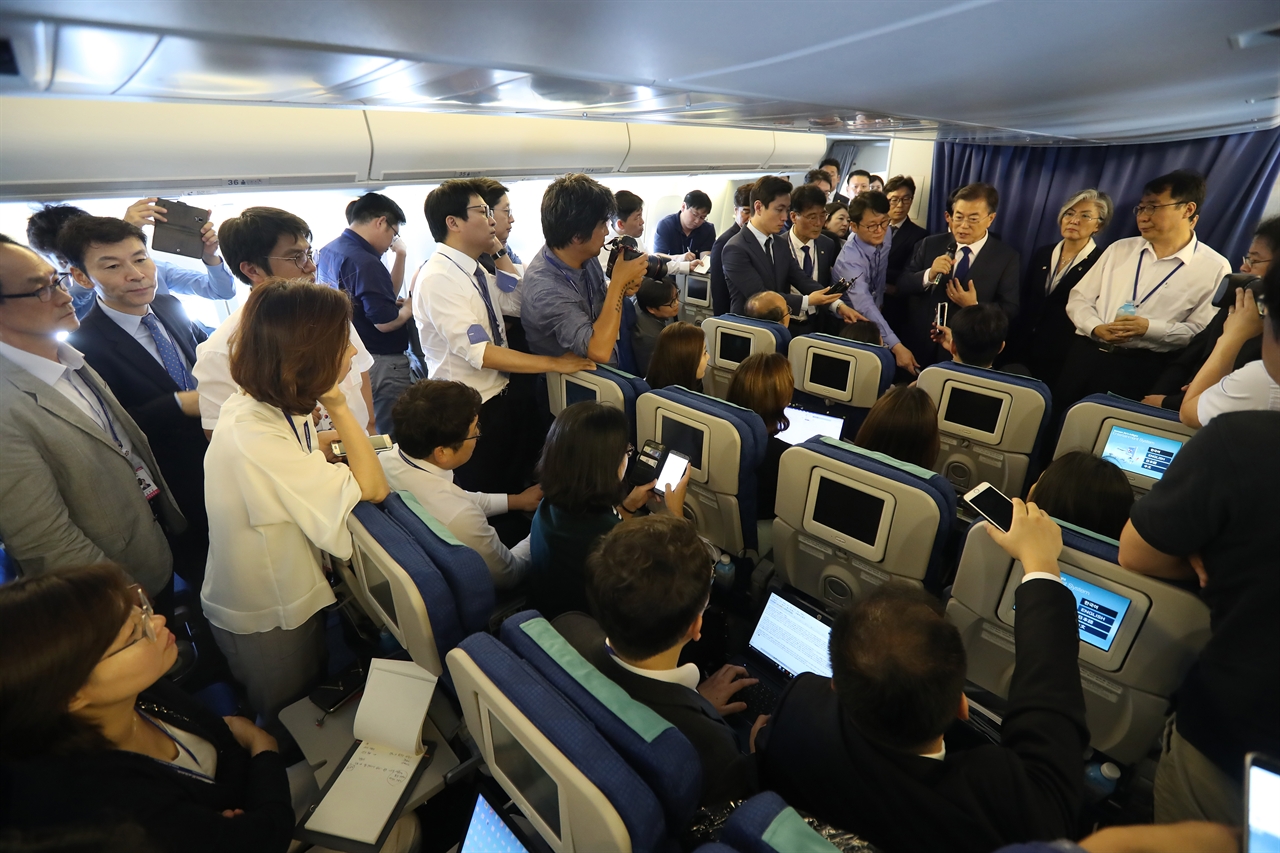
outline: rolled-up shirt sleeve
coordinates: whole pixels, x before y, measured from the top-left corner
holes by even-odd
[[[187,293],[208,299],[229,300],[235,298],[235,282],[225,263],[212,266],[205,265],[204,272],[192,270],[163,261],[155,260],[158,282],[170,292]]]

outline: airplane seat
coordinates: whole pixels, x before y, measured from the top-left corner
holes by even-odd
[[[643,394],[637,402],[637,443],[655,440],[690,458],[691,475],[685,504],[686,514],[692,517],[701,535],[719,548],[738,556],[758,548],[756,476],[768,448],[768,435],[762,420],[756,412],[677,386]]]
[[[549,401],[552,417],[557,416],[568,406],[578,402],[588,401],[599,402],[616,407],[625,412],[632,427],[632,438],[634,442],[635,406],[637,398],[651,389],[644,379],[602,364],[593,371],[580,371],[569,374],[563,374],[551,372],[546,374]]]
[[[961,495],[985,481],[1007,495],[1020,496],[1024,491],[1032,461],[1037,458],[1051,419],[1052,403],[1049,387],[1037,379],[946,361],[926,368],[919,375],[918,386],[932,398],[938,410],[941,450],[935,470],[944,475]]]
[[[704,331],[709,359],[703,380],[704,390],[709,395],[723,399],[727,393],[732,375],[742,361],[754,353],[787,352],[791,339],[790,333],[782,324],[733,314],[725,314],[704,320],[701,327]]]
[[[452,590],[441,572],[415,539],[377,505],[361,501],[347,519],[353,542],[353,552],[350,565],[360,592],[358,598],[365,607],[372,606],[372,616],[383,624],[417,664],[447,682],[448,675],[443,665],[445,654],[462,640],[465,635]]]
[[[731,814],[723,827],[720,842],[741,853],[834,853],[839,849],[814,829],[776,793],[767,790],[741,803]]]
[[[447,662],[457,688],[466,724],[493,776],[556,853],[605,850],[646,852],[672,849],[675,845],[668,832],[662,807],[650,787],[578,710],[535,670],[491,634],[473,634],[447,654]]]
[[[1069,408],[1064,415],[1053,456],[1054,460],[1072,451],[1083,451],[1113,462],[1122,470],[1139,497],[1149,491],[1181,447],[1198,431],[1181,423],[1176,412],[1108,394],[1094,394],[1084,398]]]
[[[890,387],[896,371],[896,364],[889,348],[844,339],[829,334],[813,333],[793,338],[788,349],[795,385],[793,400],[799,407],[844,418],[845,423],[842,437],[852,441],[874,402]]]
[[[773,529],[774,561],[782,578],[803,592],[843,608],[882,582],[901,579],[938,593],[947,576],[947,543],[956,524],[956,495],[950,484],[938,473],[827,437],[816,437],[783,452],[779,468],[776,517]]]
[[[1210,634],[1208,606],[1195,595],[1157,579],[1127,571],[1117,564],[1118,542],[1063,523],[1063,550],[1059,560],[1064,580],[1077,597],[1079,620],[1079,664],[1092,746],[1118,763],[1132,765],[1146,756],[1159,737],[1167,717],[1171,698]],[[1022,568],[991,540],[985,525],[973,525],[966,540],[945,615],[960,631],[968,656],[968,682],[1006,700],[1015,662],[1014,593],[1023,576]]]
[[[502,625],[499,636],[503,642],[541,675],[587,718],[652,789],[662,806],[669,826],[677,833],[689,824],[697,808],[702,786],[701,761],[689,740],[674,726],[647,706],[635,700],[582,656],[536,611],[529,610],[509,617]]]

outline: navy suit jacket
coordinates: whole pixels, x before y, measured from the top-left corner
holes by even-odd
[[[731,227],[718,237],[713,245],[709,259],[710,290],[713,313],[716,317],[730,312],[730,296],[725,277],[723,266],[723,250],[728,241],[741,231],[741,227],[736,221]]]
[[[791,293],[793,286],[801,294],[809,294],[823,287],[805,275],[791,253],[789,246],[781,241],[788,239],[785,234],[776,235],[772,263],[759,241],[749,228],[744,228],[726,243],[722,256],[723,267],[730,298],[731,313],[744,314],[746,301],[754,294],[763,290],[772,290],[783,295],[793,315],[800,315],[803,296]]]
[[[903,223],[894,233],[887,263],[887,271],[886,278],[889,283],[894,284],[911,258],[916,244],[928,234],[927,230],[908,218]]]
[[[96,302],[77,331],[69,337],[69,343],[84,354],[87,362],[103,379],[124,408],[145,434],[166,480],[191,529],[207,530],[207,519],[204,508],[204,478],[203,459],[207,444],[199,418],[184,415],[173,395],[181,390],[161,364],[135,339],[116,324]],[[208,338],[203,328],[189,319],[176,297],[158,293],[151,304],[151,309],[192,366],[196,361],[196,345]]]

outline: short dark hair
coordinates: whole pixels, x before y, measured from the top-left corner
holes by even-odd
[[[817,168],[821,169],[827,166],[834,166],[838,173],[841,169],[841,165],[839,159],[832,157],[827,157],[820,161]]]
[[[75,206],[47,204],[30,216],[27,223],[27,233],[28,245],[39,253],[56,256],[60,255],[57,243],[59,234],[68,221],[78,217],[89,216],[88,212]]]
[[[230,341],[230,373],[235,383],[255,399],[296,415],[310,414],[315,408],[317,399],[337,383],[350,337],[351,301],[343,291],[299,279],[288,280],[274,276],[253,289],[242,311],[240,322]]]
[[[566,247],[576,239],[584,242],[590,240],[599,223],[607,221],[616,209],[613,192],[585,174],[575,173],[558,178],[545,190],[541,205],[541,222],[547,247],[554,250]]]
[[[962,200],[967,201],[985,200],[989,213],[996,213],[999,201],[999,195],[996,189],[990,184],[979,182],[975,182],[966,185],[955,191],[950,198],[951,202]]]
[[[820,181],[829,185],[833,182],[829,173],[821,169],[812,169],[807,172],[804,177],[804,185],[814,184]]]
[[[893,387],[875,402],[858,431],[854,442],[858,447],[887,454],[895,459],[932,470],[940,449],[940,438],[935,404],[926,392],[916,387],[901,385]]]
[[[675,516],[657,514],[622,522],[603,537],[586,561],[586,592],[593,611],[615,651],[632,660],[646,660],[677,645],[701,613],[709,599],[711,584],[711,560],[707,549],[691,523]]]
[[[616,219],[621,220],[627,219],[637,211],[642,209],[644,204],[643,199],[636,194],[626,190],[621,190],[615,194],[616,215]]]
[[[1044,471],[1033,487],[1034,494],[1029,497],[1038,507],[1057,519],[1118,540],[1127,521],[1135,499],[1132,488],[1123,472],[1114,463],[1083,451],[1072,451],[1053,461]]]
[[[1267,243],[1273,254],[1280,252],[1280,216],[1274,216],[1262,221],[1255,230],[1254,237],[1262,239],[1266,243]]]
[[[994,361],[1007,337],[1009,325],[1007,315],[993,303],[981,303],[964,307],[950,318],[949,324],[953,342],[960,360],[969,365],[989,368]]]
[[[420,459],[427,459],[439,446],[458,450],[468,438],[471,425],[480,412],[483,400],[477,391],[461,382],[426,379],[417,382],[404,391],[393,406],[392,417],[397,444],[407,455]]]
[[[887,215],[891,209],[886,195],[879,191],[868,191],[858,195],[849,201],[848,208],[850,221],[860,224],[863,216],[868,209],[874,212]]]
[[[734,204],[736,208],[747,208],[751,207],[751,193],[755,186],[756,182],[752,181],[741,185],[734,190]]]
[[[675,285],[667,279],[656,279],[645,277],[636,295],[636,301],[639,308],[644,309],[659,309],[669,305],[676,294],[677,290]]]
[[[345,217],[348,224],[349,225],[353,224],[355,208],[359,201],[358,197],[357,199],[352,199],[346,206],[344,212]]]
[[[860,169],[851,171],[848,178],[851,178],[856,176],[861,177],[866,177],[869,181],[872,176],[868,171]]]
[[[1181,203],[1194,203],[1196,207],[1195,213],[1200,214],[1208,187],[1203,175],[1196,171],[1179,169],[1153,179],[1145,184],[1142,191],[1142,195],[1153,194],[1157,195],[1167,190],[1172,200]]]
[[[131,238],[137,239],[146,247],[146,236],[139,227],[116,218],[91,216],[72,217],[62,228],[57,237],[57,253],[71,265],[86,273],[85,258],[90,247],[115,244]]]
[[[872,320],[858,320],[844,325],[839,332],[840,338],[876,345],[883,345],[883,340],[879,328]]]
[[[296,215],[278,208],[266,207],[250,207],[242,211],[240,215],[223,221],[218,230],[219,245],[226,265],[243,283],[252,285],[252,281],[241,269],[241,264],[246,262],[257,266],[267,274],[270,270],[269,256],[282,235],[311,240],[312,234],[307,222]]]
[[[818,187],[811,184],[805,184],[794,189],[791,194],[790,210],[796,213],[803,213],[813,208],[825,208],[826,202],[826,195]]]
[[[678,385],[692,391],[700,391],[702,386],[697,376],[697,370],[705,349],[705,334],[698,326],[682,321],[676,321],[666,326],[659,335],[649,362],[645,379],[652,390]]]
[[[706,192],[699,190],[692,190],[684,196],[683,203],[687,208],[697,210],[704,210],[710,213],[712,206],[711,200]]]
[[[832,215],[840,210],[844,210],[848,214],[848,207],[845,203],[838,201],[832,201],[825,205],[824,210],[826,220],[830,219]]]
[[[424,215],[434,240],[438,243],[444,243],[449,233],[447,218],[453,216],[463,220],[468,219],[471,211],[467,210],[473,197],[483,197],[480,186],[475,179],[453,179],[445,181],[429,193],[424,202]]]
[[[1268,318],[1270,322],[1273,337],[1280,342],[1280,309],[1272,310],[1270,306],[1280,306],[1280,263],[1272,262],[1263,280],[1263,297],[1268,307]]]
[[[473,179],[479,193],[485,204],[494,209],[504,196],[508,194],[508,188],[497,180],[487,177],[482,177]]]
[[[787,196],[789,201],[793,186],[787,179],[776,176],[769,175],[761,178],[755,182],[750,194],[750,201],[753,209],[756,202],[761,202],[767,209],[778,197]]]
[[[941,603],[926,591],[899,581],[886,583],[876,588],[839,615],[831,633],[830,652],[834,685],[842,712],[870,740],[895,750],[916,751],[946,731],[959,709],[967,668],[965,649],[958,628],[946,621]]]
[[[405,214],[398,204],[391,199],[379,193],[369,192],[358,198],[348,209],[347,213],[350,224],[363,224],[384,216],[388,221],[396,225],[403,225],[407,220]]]
[[[606,512],[617,506],[623,496],[617,468],[626,456],[630,431],[626,416],[620,409],[597,402],[581,402],[565,408],[551,425],[538,465],[538,481],[549,504],[570,513],[581,514]]]
[[[899,189],[904,188],[908,189],[912,197],[916,192],[916,186],[912,177],[904,175],[897,175],[890,178],[884,185],[884,191],[886,195]]]
[[[873,173],[870,177],[870,182],[874,183],[877,182],[881,183],[882,188],[884,184],[884,180],[881,176]]]

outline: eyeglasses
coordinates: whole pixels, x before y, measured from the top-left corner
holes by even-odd
[[[478,431],[473,435],[467,437],[462,441],[470,441],[478,439],[482,436],[482,432]]]
[[[905,196],[899,197],[893,196],[889,196],[888,199],[890,205],[910,205],[913,200],[914,196]]]
[[[42,303],[47,303],[51,301],[55,291],[68,292],[72,277],[70,272],[56,273],[51,274],[49,284],[28,293],[16,294],[4,294],[2,298],[7,299],[36,298]]]
[[[310,248],[304,252],[288,256],[266,256],[270,260],[284,260],[291,261],[300,271],[305,270],[308,265],[314,263],[314,250]]]
[[[951,222],[958,224],[963,222],[973,225],[975,225],[991,214],[970,214],[966,216],[959,216],[953,213],[951,216]]]
[[[1265,265],[1270,263],[1272,259],[1270,258],[1257,258],[1247,255],[1242,258],[1242,266],[1248,269],[1252,269],[1255,265]]]
[[[679,307],[679,298],[678,293],[670,302],[666,303],[663,307]]]
[[[859,229],[871,231],[885,231],[889,226],[888,220],[875,223],[856,223]]]
[[[155,616],[152,604],[145,591],[140,585],[134,585],[128,588],[132,595],[136,597],[136,606],[141,612],[142,616],[139,626],[131,640],[119,649],[104,657],[104,660],[129,648],[144,639],[154,643],[157,638],[153,622]]]
[[[1166,207],[1186,205],[1190,202],[1184,201],[1177,201],[1168,203],[1155,205],[1145,205],[1141,204],[1134,207],[1133,212],[1135,216],[1149,216],[1153,214],[1155,210]]]
[[[476,206],[470,206],[464,209],[468,211],[475,210],[481,211],[488,218],[493,218],[495,210],[487,205],[478,205]]]
[[[1092,222],[1099,221],[1100,218],[1088,213],[1079,213],[1073,210],[1068,210],[1062,214],[1062,221],[1073,220],[1077,220],[1083,224],[1087,224]]]

